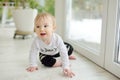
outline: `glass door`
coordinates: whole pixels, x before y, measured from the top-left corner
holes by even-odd
[[[120,2],[118,2],[119,0],[56,0],[56,4],[55,6],[57,7],[55,11],[56,11],[56,15],[57,23],[60,27],[58,27],[58,31],[57,32],[61,34],[64,39],[65,40],[73,45],[75,50],[79,53],[83,55],[91,60],[97,64],[101,66],[115,75],[119,77],[120,77]]]
[[[97,64],[101,66],[117,76],[120,77],[120,2],[117,2],[120,0],[56,0],[56,4],[55,6],[57,7],[55,11],[56,11],[56,14],[57,24],[62,27],[58,27],[58,31],[57,32],[61,34],[64,39],[65,40],[73,45],[75,50],[79,53],[83,55],[91,60]],[[61,6],[62,5],[64,6]]]
[[[71,43],[73,46],[74,44],[75,49],[83,55],[87,57],[93,61],[101,66],[103,66],[104,60],[104,56],[105,42],[106,28],[106,24],[107,8],[107,0],[66,0],[69,1],[66,3],[67,5],[66,13],[67,11],[66,18],[66,23],[65,39]]]
[[[116,36],[117,34],[116,41],[116,50],[115,57],[115,61],[120,64],[120,1],[118,1],[118,9],[117,18],[118,16],[117,21],[117,31],[116,34],[117,32]]]
[[[107,30],[107,36],[106,40],[107,40],[106,46],[106,50],[105,54],[106,52],[105,59],[105,68],[111,72],[119,77],[120,77],[120,1],[118,0],[109,0],[109,4],[108,15],[108,24],[109,22]]]

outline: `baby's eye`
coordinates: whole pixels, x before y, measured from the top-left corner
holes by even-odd
[[[36,28],[40,28],[40,26],[36,26]]]
[[[44,25],[45,28],[49,26],[48,25]]]

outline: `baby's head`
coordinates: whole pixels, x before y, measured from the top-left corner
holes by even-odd
[[[43,24],[48,22],[55,28],[56,28],[56,24],[55,17],[48,13],[41,13],[37,15],[34,21],[34,25],[36,26],[37,25],[43,25]]]
[[[52,34],[56,28],[56,24],[55,17],[48,13],[41,13],[37,15],[35,19],[34,26],[35,24],[35,31],[40,38],[44,38],[45,39],[50,38]]]

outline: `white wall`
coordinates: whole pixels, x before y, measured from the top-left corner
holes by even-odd
[[[64,3],[65,5],[65,0],[55,0],[55,14],[57,26],[57,30],[56,31],[59,35],[63,37],[64,33],[65,21],[65,9],[64,5],[65,7]]]

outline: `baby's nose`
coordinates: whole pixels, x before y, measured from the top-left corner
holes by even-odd
[[[40,30],[44,30],[44,27],[40,27]]]

